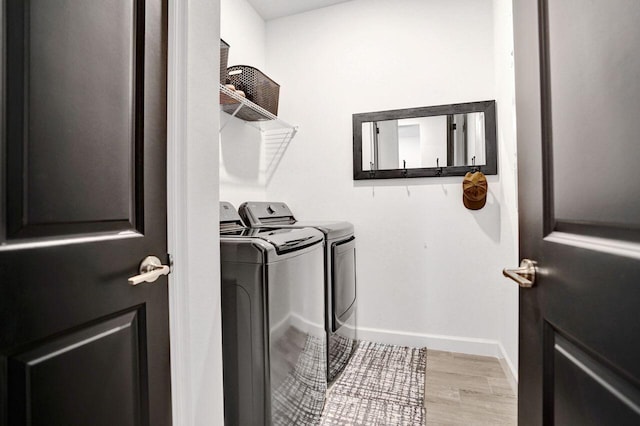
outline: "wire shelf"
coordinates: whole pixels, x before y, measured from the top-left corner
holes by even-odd
[[[229,89],[222,84],[219,84],[220,92],[220,103],[223,111],[230,116],[220,127],[221,132],[227,124],[231,121],[233,117],[243,120],[248,124],[256,128],[262,132],[283,130],[289,137],[293,137],[297,131],[299,127],[290,124],[251,101]]]

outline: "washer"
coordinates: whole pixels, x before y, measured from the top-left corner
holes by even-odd
[[[325,293],[325,327],[328,342],[327,351],[327,378],[330,383],[335,379],[348,363],[357,343],[355,311],[357,306],[356,297],[355,237],[353,224],[343,221],[298,221],[284,202],[244,202],[239,208],[239,213],[247,225],[256,228],[272,227],[279,229],[295,229],[312,227],[322,232],[325,238],[324,271]]]
[[[223,369],[225,404],[225,425],[311,424],[319,421],[327,392],[326,365],[326,334],[324,328],[324,235],[314,228],[290,229],[250,229],[245,226],[231,203],[220,202],[220,232],[222,292],[223,354]]]

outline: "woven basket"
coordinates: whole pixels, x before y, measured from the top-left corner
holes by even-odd
[[[220,39],[220,83],[226,84],[228,78],[227,73],[228,58],[229,46],[224,40]]]
[[[258,105],[277,116],[280,86],[275,82],[253,66],[238,65],[227,68],[228,79],[229,83],[234,85],[236,89],[244,91],[248,99]]]

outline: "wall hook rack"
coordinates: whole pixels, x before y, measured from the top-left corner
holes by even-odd
[[[481,171],[481,167],[478,165],[477,167],[475,163],[476,162],[476,158],[475,154],[472,158],[472,161],[471,172],[475,173],[476,172]]]
[[[439,166],[439,158],[440,157],[436,158],[436,175],[439,176],[442,174],[442,167]]]

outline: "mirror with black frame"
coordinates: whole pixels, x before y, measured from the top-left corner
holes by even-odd
[[[471,171],[482,171],[485,175],[497,174],[496,124],[495,119],[495,101],[486,101],[356,114],[353,115],[353,141],[354,179],[378,179],[420,177],[462,176]]]

